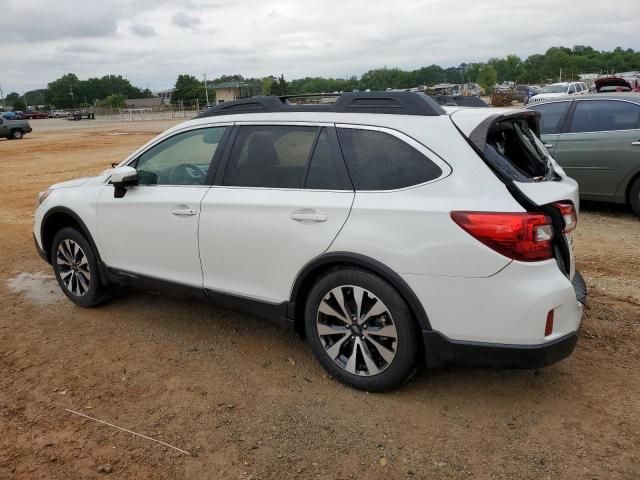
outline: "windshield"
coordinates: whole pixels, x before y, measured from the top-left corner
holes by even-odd
[[[566,93],[567,89],[567,85],[549,85],[542,90],[542,93]]]

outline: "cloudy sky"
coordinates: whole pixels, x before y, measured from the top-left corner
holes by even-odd
[[[308,1],[300,0],[82,0],[0,0],[0,83],[5,93],[44,87],[48,82],[70,71],[84,78],[112,73],[125,75],[137,86],[161,89],[171,87],[180,72],[213,78],[225,73],[258,76],[283,73],[288,79],[309,75],[341,77],[359,74],[383,65],[408,69],[435,63],[446,67],[512,53],[524,56],[544,52],[549,46],[583,44],[599,49],[626,48],[640,49],[640,0],[519,1],[475,0],[339,0]]]

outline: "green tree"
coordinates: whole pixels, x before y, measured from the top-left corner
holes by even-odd
[[[198,100],[202,103],[206,102],[205,95],[204,84],[195,77],[187,74],[178,75],[175,85],[175,89],[172,95],[172,101],[180,101],[190,103]]]
[[[72,73],[68,73],[60,78],[49,83],[48,86],[46,98],[46,103],[54,105],[58,108],[71,108],[76,102],[79,93],[78,88],[79,81],[77,76]],[[71,92],[73,92],[74,97],[72,97]]]
[[[271,94],[271,88],[274,81],[274,77],[266,77],[261,80],[262,89],[262,95],[263,95],[267,96]]]
[[[27,109],[27,105],[24,99],[25,98],[21,96],[15,100],[13,104],[13,110],[16,111],[24,111]]]
[[[487,93],[495,86],[497,79],[497,73],[495,69],[492,65],[486,64],[480,70],[478,74],[477,82],[485,91]]]
[[[126,97],[121,94],[113,94],[108,96],[100,102],[100,106],[107,108],[124,108],[126,104]]]
[[[271,90],[270,94],[279,96],[286,95],[288,91],[288,82],[285,80],[283,75],[282,74],[277,80],[273,82],[271,86]]]
[[[12,107],[15,103],[20,97],[19,93],[15,92],[10,92],[4,99],[4,105]]]

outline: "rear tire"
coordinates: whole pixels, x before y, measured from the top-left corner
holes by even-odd
[[[64,294],[75,304],[84,307],[92,307],[104,303],[112,297],[111,291],[102,284],[98,268],[96,255],[89,242],[82,233],[73,228],[63,228],[55,235],[51,248],[51,261],[56,278]]]
[[[631,187],[629,197],[629,202],[632,209],[636,215],[640,216],[640,176],[634,182]]]
[[[307,341],[318,360],[332,376],[346,384],[359,389],[374,392],[385,391],[396,387],[408,380],[415,371],[419,349],[420,332],[407,304],[397,291],[383,279],[369,272],[353,268],[335,269],[319,279],[308,296],[305,308],[305,328]]]
[[[23,138],[24,134],[22,130],[20,129],[15,129],[11,131],[10,138],[13,139],[18,140]]]

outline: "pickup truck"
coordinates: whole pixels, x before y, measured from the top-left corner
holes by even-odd
[[[46,112],[34,111],[27,111],[29,112],[24,112],[20,115],[21,119],[27,120],[30,119],[37,119],[48,118],[48,113]]]
[[[22,139],[25,134],[31,132],[32,128],[27,120],[11,118],[7,118],[4,114],[0,118],[0,138],[17,139]]]

